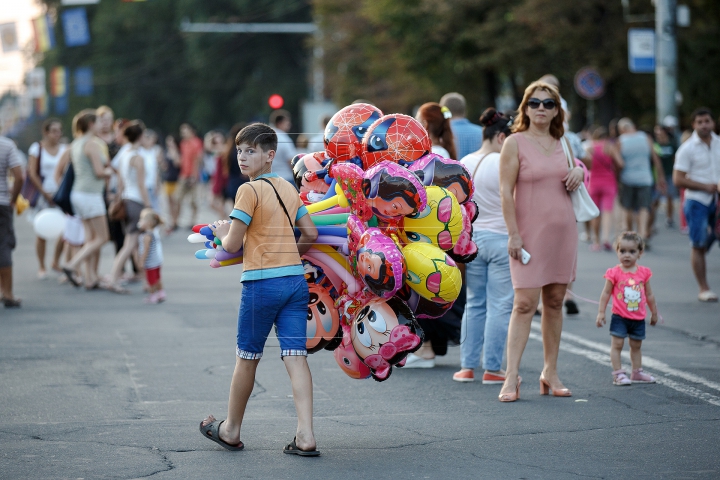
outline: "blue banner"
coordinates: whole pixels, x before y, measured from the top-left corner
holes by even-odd
[[[67,47],[82,46],[90,43],[90,32],[86,12],[86,8],[78,8],[68,9],[62,12],[62,20],[65,37],[65,44]]]
[[[93,71],[92,67],[80,67],[75,69],[74,74],[75,95],[80,97],[93,95],[94,90],[93,77]]]
[[[67,114],[69,106],[69,99],[67,94],[60,97],[52,97],[53,106],[53,110],[56,115],[63,115]]]

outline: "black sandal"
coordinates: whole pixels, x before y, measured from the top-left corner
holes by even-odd
[[[12,299],[2,298],[2,304],[3,302],[5,308],[20,308],[21,306],[21,300],[16,298]]]
[[[292,454],[300,456],[309,456],[313,457],[320,456],[320,452],[316,449],[312,450],[303,450],[299,448],[296,444],[296,437],[294,437],[293,441],[289,444],[283,449],[283,453],[288,454]]]
[[[63,273],[65,274],[71,284],[76,287],[80,287],[80,285],[78,281],[74,278],[74,275],[72,270],[66,268],[62,268]]]
[[[200,424],[200,430],[204,437],[209,439],[217,443],[228,450],[234,451],[238,451],[244,449],[244,445],[242,441],[235,445],[229,444],[220,438],[219,431],[220,425],[226,420],[215,420],[215,421],[203,426],[202,421]]]

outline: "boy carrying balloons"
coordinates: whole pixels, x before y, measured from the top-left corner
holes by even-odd
[[[269,126],[255,122],[241,130],[235,140],[240,171],[252,179],[238,189],[231,222],[224,220],[216,222],[210,226],[225,251],[233,253],[243,249],[242,295],[238,318],[236,364],[231,384],[227,420],[217,420],[211,415],[201,422],[200,429],[204,436],[229,450],[237,451],[244,448],[240,433],[244,412],[254,385],[256,369],[262,355],[267,336],[274,324],[281,349],[281,356],[290,377],[298,420],[295,439],[283,449],[284,453],[306,456],[318,456],[312,421],[313,398],[312,379],[306,358],[306,330],[309,293],[300,256],[308,250],[317,237],[317,230],[293,186],[271,171],[277,148],[277,135]],[[296,244],[294,233],[295,226],[300,232],[300,238]]]

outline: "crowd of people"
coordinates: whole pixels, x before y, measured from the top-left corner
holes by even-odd
[[[451,377],[458,382],[475,381],[474,370],[483,365],[482,383],[502,385],[498,400],[512,403],[520,397],[520,362],[529,336],[533,316],[540,313],[544,356],[540,392],[562,397],[573,395],[560,379],[557,366],[564,307],[569,314],[578,311],[568,291],[575,278],[579,241],[588,240],[591,252],[614,251],[620,263],[606,272],[596,325],[604,326],[607,301],[614,298],[610,328],[613,384],[621,386],[655,381],[642,370],[640,347],[645,334],[646,309],[651,312],[651,326],[657,322],[657,309],[650,285],[651,271],[637,263],[654,235],[656,213],[665,201],[667,228],[676,228],[675,200],[683,198],[677,222],[691,240],[691,266],[699,287],[698,301],[715,302],[719,299],[707,284],[705,258],[720,229],[718,198],[720,187],[720,141],[710,109],[697,108],[691,116],[692,131],[681,134],[673,118],[644,132],[628,117],[575,134],[569,130],[567,109],[555,77],[548,75],[529,85],[516,112],[506,113],[488,107],[475,125],[467,119],[465,97],[454,92],[419,107],[415,116],[428,133],[433,153],[462,162],[473,177],[478,215],[472,226],[479,256],[464,271],[467,292],[442,319],[420,321],[426,336],[422,347],[408,357],[404,368],[432,368],[451,342],[461,343],[461,369]],[[62,122],[50,118],[42,126],[42,139],[30,147],[27,177],[38,191],[37,209],[54,207],[70,174],[74,175],[64,235],[54,246],[49,268],[46,262],[47,240],[36,238],[39,280],[55,269],[73,286],[127,293],[125,282],[145,279],[148,303],[161,303],[166,297],[160,278],[162,260],[161,225],[166,224],[165,235],[178,230],[182,210],[188,202],[190,227],[197,221],[199,202],[207,200],[220,219],[236,213],[242,185],[260,175],[295,182],[290,160],[303,148],[321,149],[321,138],[299,138],[296,146],[289,134],[292,126],[290,113],[278,109],[270,116],[270,126],[236,124],[229,132],[211,131],[202,140],[191,123],[181,124],[178,136],[166,135],[163,148],[158,145],[158,135],[138,120],[115,119],[110,107],[79,111],[72,122],[73,142],[62,144]],[[0,276],[4,306],[21,306],[12,291],[11,251],[15,244],[12,217],[24,175],[13,143],[0,137]],[[601,215],[578,229],[570,195],[585,185]],[[109,275],[99,276],[100,251],[111,239],[117,252]],[[233,237],[242,245],[242,222],[214,224],[230,244]],[[237,142],[255,128],[266,128],[273,141]],[[632,365],[630,377],[620,366],[620,351],[629,336]],[[220,441],[220,425],[210,416],[200,430]],[[291,366],[307,390],[305,366]],[[232,424],[232,445],[239,446],[239,424]],[[303,219],[303,204],[293,197],[294,214]],[[311,430],[311,415],[304,404],[302,423]],[[12,191],[8,191],[7,174],[16,178]],[[304,216],[308,239],[314,228]],[[506,350],[506,370],[501,364]]]

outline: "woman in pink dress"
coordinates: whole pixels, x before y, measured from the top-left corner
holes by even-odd
[[[515,296],[508,332],[506,379],[499,396],[501,402],[511,402],[518,399],[521,380],[518,374],[520,361],[529,336],[532,319],[542,294],[543,309],[541,322],[544,356],[544,365],[540,378],[540,393],[558,396],[571,396],[570,391],[564,387],[557,374],[557,362],[563,318],[562,309],[567,286],[575,277],[578,236],[576,222],[569,192],[576,190],[583,181],[583,169],[577,166],[571,170],[562,146],[564,112],[560,106],[560,95],[555,87],[538,80],[527,87],[513,126],[513,133],[503,144],[500,161],[500,177],[502,208],[509,235],[508,245],[511,275]],[[530,254],[530,260],[522,264],[523,250]]]
[[[598,127],[593,133],[593,141],[590,148],[590,154],[592,159],[591,168],[591,174],[588,188],[590,196],[601,212],[600,218],[596,218],[590,221],[595,240],[591,246],[591,251],[613,251],[610,242],[610,232],[612,225],[612,216],[618,189],[616,177],[617,172],[623,168],[624,162],[616,145],[607,139],[607,130],[603,127]]]

